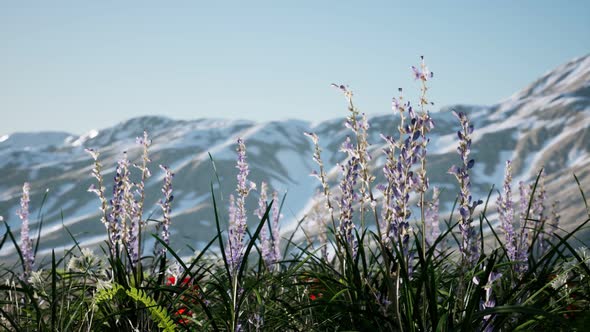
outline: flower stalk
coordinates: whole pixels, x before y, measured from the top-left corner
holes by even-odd
[[[17,214],[21,220],[21,227],[20,231],[21,235],[20,242],[20,249],[23,260],[23,280],[27,281],[31,273],[33,272],[35,257],[32,246],[32,241],[29,235],[29,215],[30,193],[30,184],[25,182],[22,188],[22,195],[20,201],[20,208],[17,212]]]

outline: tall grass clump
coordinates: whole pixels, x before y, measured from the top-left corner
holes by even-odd
[[[590,219],[580,220],[572,232],[561,231],[559,205],[547,196],[542,169],[533,183],[521,182],[513,189],[512,164],[507,160],[504,184],[496,194],[492,191],[485,201],[471,193],[472,171],[477,164],[471,156],[474,128],[468,113],[456,112],[458,145],[455,165],[447,171],[459,184],[453,211],[447,216],[440,213],[439,201],[442,190],[430,185],[428,163],[429,135],[437,128],[429,112],[428,89],[433,76],[423,60],[411,72],[421,86],[417,104],[405,100],[401,88],[393,101],[392,116],[399,118],[394,132],[381,133],[381,142],[370,142],[370,122],[354,103],[352,90],[344,85],[332,84],[345,97],[348,114],[344,124],[349,133],[340,146],[341,158],[335,174],[329,174],[322,158],[321,138],[315,133],[306,133],[314,147],[313,158],[317,165],[311,174],[318,179],[319,193],[309,214],[300,220],[294,232],[280,232],[282,197],[264,181],[258,186],[251,181],[245,141],[241,138],[236,141],[236,191],[224,198],[211,182],[212,216],[215,221],[216,235],[189,259],[182,259],[170,242],[174,204],[174,171],[160,164],[163,175],[159,219],[147,218],[145,183],[151,175],[150,138],[146,132],[136,141],[143,152],[135,165],[125,152],[117,163],[112,181],[105,179],[99,151],[89,149],[95,183],[88,190],[97,196],[100,216],[96,221],[105,225],[106,241],[99,249],[82,247],[72,235],[73,245],[63,255],[37,258],[42,222],[38,222],[37,238],[30,236],[30,192],[35,189],[24,183],[19,212],[21,237],[17,240],[7,222],[0,246],[14,246],[19,262],[0,265],[0,329],[10,331],[445,331],[581,330],[590,321],[590,252],[586,245],[577,246],[576,234]],[[385,162],[380,168],[375,167],[375,158],[383,154]],[[153,248],[145,248],[148,239],[155,242]]]

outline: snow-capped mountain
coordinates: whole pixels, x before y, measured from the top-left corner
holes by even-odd
[[[99,151],[108,193],[111,189],[116,162],[126,150],[132,162],[140,162],[141,148],[135,141],[146,129],[154,141],[150,149],[152,176],[147,183],[146,215],[151,213],[154,220],[162,217],[156,202],[161,198],[162,173],[158,164],[168,165],[176,174],[173,183],[175,199],[172,206],[172,244],[184,254],[192,254],[186,245],[199,248],[215,234],[211,184],[223,219],[227,217],[226,202],[236,183],[235,150],[237,137],[245,138],[251,171],[250,179],[258,184],[264,180],[285,196],[282,227],[288,229],[306,215],[309,204],[319,185],[309,173],[318,167],[312,159],[313,144],[302,132],[315,132],[320,138],[324,163],[333,174],[337,173],[336,165],[346,155],[338,150],[345,137],[352,134],[344,125],[344,118],[317,123],[296,120],[262,123],[208,119],[183,121],[160,117],[142,117],[129,120],[112,127],[77,136],[66,133],[16,133],[0,137],[0,212],[18,239],[20,221],[16,215],[23,182],[31,182],[31,220],[43,219],[41,251],[72,246],[72,241],[64,226],[84,245],[97,245],[106,239],[104,227],[100,222],[99,200],[86,190],[94,181],[90,174],[94,162],[84,149],[91,148]],[[506,159],[513,160],[514,188],[519,180],[532,181],[543,166],[547,174],[548,207],[553,199],[559,199],[563,226],[568,230],[589,217],[572,174],[577,175],[587,195],[590,184],[590,55],[571,61],[555,69],[507,99],[491,106],[454,105],[432,114],[436,124],[429,147],[428,167],[431,184],[443,188],[441,206],[450,209],[458,191],[454,177],[446,173],[450,166],[458,163],[456,131],[460,128],[450,109],[466,112],[474,124],[472,155],[476,162],[472,177],[474,196],[485,200],[493,184],[501,187]],[[379,175],[384,159],[379,157],[385,144],[378,134],[395,134],[398,120],[394,114],[369,116],[371,151],[374,155],[373,166],[378,182],[383,178]],[[14,248],[5,245],[0,254],[5,260],[14,255]],[[254,191],[250,198],[252,212],[258,195]],[[492,215],[496,209],[492,206],[488,209]],[[489,203],[495,202],[495,191]],[[35,223],[31,230],[38,232]]]

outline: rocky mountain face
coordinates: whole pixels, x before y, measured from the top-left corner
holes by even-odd
[[[302,133],[314,132],[319,136],[323,159],[333,180],[339,172],[336,165],[346,155],[338,150],[347,136],[352,134],[344,125],[344,118],[317,123],[296,120],[262,123],[207,119],[182,121],[161,117],[140,117],[80,136],[54,132],[16,133],[0,137],[0,213],[18,239],[20,224],[17,214],[22,185],[26,181],[31,183],[31,207],[32,231],[36,236],[38,221],[42,219],[40,252],[45,253],[56,247],[58,251],[71,246],[73,242],[65,228],[83,245],[96,246],[106,239],[105,227],[101,224],[98,197],[86,191],[94,181],[90,174],[94,162],[84,148],[99,150],[108,195],[111,191],[116,163],[126,150],[131,161],[139,163],[141,159],[141,148],[135,141],[146,129],[154,141],[150,149],[152,176],[146,184],[146,214],[157,220],[162,218],[157,202],[161,198],[162,173],[157,165],[168,165],[176,174],[173,183],[175,199],[172,204],[172,244],[184,255],[192,254],[192,248],[199,248],[216,234],[211,186],[216,198],[224,224],[227,219],[227,201],[236,184],[235,149],[238,136],[245,139],[251,172],[250,179],[258,184],[264,180],[285,196],[281,226],[286,230],[294,229],[294,225],[308,213],[319,184],[309,173],[317,167],[312,158],[314,144]],[[431,183],[443,189],[441,196],[442,219],[447,217],[459,190],[454,176],[447,174],[449,167],[460,162],[456,151],[458,123],[450,109],[467,113],[474,124],[472,155],[476,162],[472,175],[474,198],[486,199],[493,185],[501,189],[506,159],[513,161],[513,192],[517,192],[518,181],[533,181],[543,166],[546,173],[547,207],[557,198],[560,202],[561,225],[569,230],[589,217],[573,174],[577,176],[586,195],[590,195],[590,56],[575,59],[555,69],[507,99],[491,106],[454,105],[432,113],[436,126],[431,133],[428,151],[428,170]],[[393,114],[369,116],[369,140],[377,183],[383,180],[382,171],[384,142],[379,134],[396,135],[399,118]],[[498,192],[493,190],[488,208],[491,223],[497,225],[494,204]],[[0,259],[15,258],[14,247],[6,244],[0,252]],[[248,203],[252,212],[256,204],[257,193],[253,191]],[[249,223],[256,222],[254,215],[249,213]],[[139,176],[139,171],[135,169],[134,180]],[[152,250],[148,241],[145,250]],[[590,238],[585,231],[583,238]]]

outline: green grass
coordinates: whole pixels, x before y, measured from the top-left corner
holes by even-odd
[[[258,239],[263,227],[269,227],[271,207],[283,202],[268,202],[264,216],[245,234],[244,257],[238,269],[232,272],[226,256],[227,234],[223,207],[218,206],[219,196],[210,186],[217,233],[202,249],[189,259],[182,259],[160,234],[148,234],[144,226],[140,231],[140,241],[154,237],[160,250],[149,253],[144,249],[138,261],[134,262],[126,242],[115,244],[107,240],[98,254],[84,248],[71,236],[74,245],[61,258],[52,253],[49,262],[35,268],[27,278],[23,277],[24,257],[18,241],[7,223],[0,241],[0,249],[13,245],[20,259],[16,264],[0,263],[0,330],[13,331],[482,331],[583,331],[590,321],[590,249],[575,239],[577,233],[586,227],[590,218],[578,221],[574,230],[546,237],[544,223],[531,213],[541,173],[533,185],[524,227],[541,226],[529,229],[532,242],[525,262],[512,262],[508,257],[501,230],[492,226],[495,221],[488,218],[488,202],[480,209],[472,211],[471,223],[478,232],[479,258],[472,263],[465,259],[459,249],[462,242],[459,215],[456,211],[440,221],[445,225],[433,244],[427,246],[423,234],[428,228],[424,210],[413,219],[405,241],[401,232],[392,236],[384,235],[380,227],[382,217],[380,204],[354,204],[353,241],[342,236],[336,211],[324,209],[327,243],[310,234],[295,242],[295,232],[281,238],[284,255],[275,269],[266,266]],[[352,93],[340,86],[348,100],[356,153],[363,155],[366,144],[366,132],[353,126],[362,121],[352,102]],[[360,174],[354,190],[362,190],[374,200],[369,172]],[[491,231],[485,245],[481,233],[488,226]],[[578,183],[582,204],[588,207],[583,189]],[[36,254],[40,240],[40,222],[34,249]],[[545,250],[534,249],[537,241],[543,241]],[[526,264],[526,271],[519,273],[516,264]],[[326,204],[338,210],[337,198]],[[400,143],[409,132],[400,128]],[[426,203],[425,192],[413,194]],[[112,210],[103,204],[104,218]],[[412,168],[426,171],[423,163]],[[327,246],[329,256],[325,257],[323,246]],[[143,162],[148,160],[146,144]],[[300,220],[297,230],[307,221]],[[426,91],[424,78],[422,100]]]

